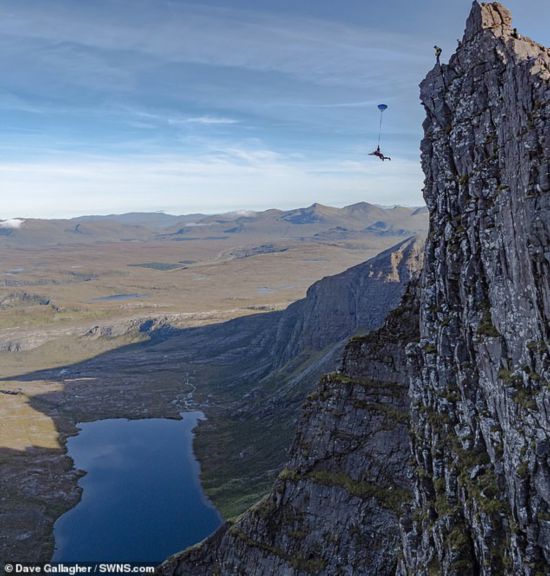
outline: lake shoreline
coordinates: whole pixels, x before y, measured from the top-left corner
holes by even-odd
[[[92,560],[156,562],[207,537],[220,525],[223,519],[203,490],[200,480],[200,466],[193,449],[194,431],[198,423],[205,418],[204,412],[181,412],[180,418],[124,418],[100,420],[78,424],[79,434],[71,440],[67,438],[66,447],[76,469],[84,471],[78,480],[81,498],[72,508],[58,518],[53,528],[55,546],[52,561],[73,561]],[[140,521],[136,525],[131,521],[136,508],[141,508]],[[154,539],[147,529],[149,525],[156,526]],[[137,557],[144,554],[149,545],[148,557]],[[112,529],[117,538],[107,536]],[[155,541],[161,551],[156,555]],[[183,426],[173,426],[176,421],[182,422]]]
[[[111,380],[99,378],[77,381],[71,378],[56,378],[53,373],[49,380],[4,380],[4,388],[17,390],[17,395],[4,397],[28,408],[35,422],[46,422],[53,432],[49,446],[33,446],[17,451],[0,448],[0,459],[3,465],[3,476],[0,486],[5,495],[3,510],[4,517],[18,519],[7,522],[1,556],[11,561],[30,562],[49,562],[55,552],[54,524],[65,513],[78,505],[82,497],[79,481],[86,474],[76,466],[68,451],[68,441],[79,433],[77,423],[88,423],[108,419],[144,420],[158,418],[177,421],[190,411],[204,410],[197,401],[189,402],[187,395],[190,391],[182,380],[181,374],[173,374],[152,386],[148,378],[141,377]],[[32,483],[28,479],[28,470],[33,470]],[[208,417],[213,416],[209,408]]]

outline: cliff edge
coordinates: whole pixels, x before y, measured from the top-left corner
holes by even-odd
[[[317,389],[305,402],[288,463],[279,476],[270,494],[232,523],[227,523],[211,537],[199,545],[170,558],[159,569],[160,574],[184,576],[235,575],[375,574],[382,576],[394,574],[397,560],[395,552],[399,545],[399,520],[401,509],[411,498],[409,460],[407,376],[401,369],[405,362],[406,345],[419,339],[415,284],[410,284],[400,307],[392,312],[382,328],[365,336],[352,339],[345,350],[342,370],[323,377]]]

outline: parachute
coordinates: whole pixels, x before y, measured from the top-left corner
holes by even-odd
[[[379,128],[378,141],[378,146],[380,145],[383,117],[383,112],[389,107],[385,104],[378,104],[378,108],[380,112]]]

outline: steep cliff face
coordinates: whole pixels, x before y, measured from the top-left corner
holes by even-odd
[[[406,345],[418,339],[418,320],[415,287],[411,285],[400,307],[392,313],[382,328],[366,336],[353,339],[346,348],[342,371],[325,376],[305,404],[289,461],[277,480],[271,493],[254,506],[232,525],[227,524],[212,537],[200,545],[170,559],[160,568],[160,573],[190,576],[231,575],[294,575],[377,574],[381,576],[395,574],[396,550],[399,544],[399,516],[402,505],[411,499],[408,463],[410,456],[407,430],[408,416],[408,379],[404,367]]]
[[[322,279],[309,288],[306,298],[292,304],[285,311],[261,315],[255,319],[244,318],[203,332],[198,346],[182,338],[168,342],[170,359],[182,355],[175,348],[186,350],[186,354],[192,355],[199,384],[196,396],[202,395],[198,361],[202,361],[208,369],[219,364],[222,371],[213,395],[217,400],[224,395],[223,409],[219,410],[199,426],[194,448],[201,463],[203,487],[227,518],[241,513],[270,489],[278,471],[288,457],[287,451],[294,434],[294,425],[304,399],[315,387],[321,375],[337,368],[346,341],[350,336],[380,327],[389,311],[397,307],[408,282],[419,275],[422,265],[423,243],[411,237],[371,259],[340,274]]]
[[[412,445],[416,472],[414,515],[404,521],[404,556],[400,574],[417,574],[547,575],[550,561],[550,178],[550,52],[513,30],[509,12],[499,4],[474,4],[463,40],[447,65],[436,66],[421,84],[421,98],[427,113],[421,159],[426,178],[424,195],[430,211],[430,226],[421,291],[421,342],[410,353],[416,373],[411,382]]]
[[[325,278],[309,287],[306,298],[288,307],[278,325],[276,345],[271,351],[279,363],[283,363],[304,350],[321,350],[327,346],[361,330],[367,331],[381,326],[390,310],[394,309],[398,304],[404,289],[410,280],[417,277],[422,267],[424,247],[423,240],[408,238],[364,263],[355,266],[338,275]]]

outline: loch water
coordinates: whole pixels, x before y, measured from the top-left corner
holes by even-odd
[[[219,514],[203,493],[199,478],[199,466],[192,449],[193,429],[202,416],[200,412],[183,413],[183,420],[163,419],[149,419],[139,420],[111,419],[79,424],[79,434],[68,439],[68,451],[76,467],[86,472],[79,482],[82,489],[82,497],[78,504],[59,518],[54,527],[55,544],[54,561],[79,562],[137,562],[158,563],[170,555],[202,540],[217,528],[222,520]]]

